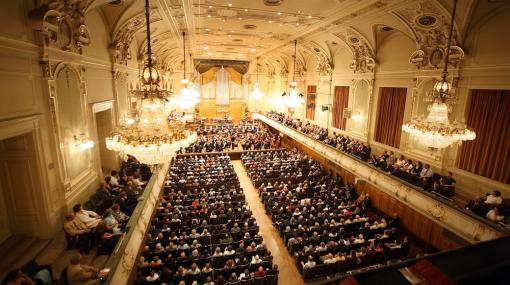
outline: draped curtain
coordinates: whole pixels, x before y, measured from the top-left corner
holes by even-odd
[[[334,94],[332,110],[333,114],[332,123],[332,127],[337,128],[341,130],[345,130],[346,126],[346,118],[343,118],[343,112],[344,108],[348,108],[349,90],[349,86],[335,86],[334,90]]]
[[[405,107],[407,88],[382,87],[380,91],[378,112],[374,139],[378,142],[397,148],[399,148]]]
[[[316,101],[316,89],[317,89],[315,85],[309,85],[307,88],[307,97],[306,114],[306,118],[310,120],[314,120],[314,118],[316,106],[315,107]]]
[[[508,184],[510,183],[510,90],[472,90],[468,107],[467,125],[476,131],[476,139],[471,141],[464,142],[460,148],[458,168],[495,180]]]

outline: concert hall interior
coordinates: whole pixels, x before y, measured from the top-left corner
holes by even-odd
[[[0,256],[0,281],[2,285],[34,284],[105,285],[225,285],[510,284],[510,104],[510,0],[4,0],[0,2],[0,135]]]

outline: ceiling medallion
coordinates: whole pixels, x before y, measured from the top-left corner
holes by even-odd
[[[264,4],[268,6],[278,6],[282,4],[284,0],[264,0]]]
[[[354,45],[358,45],[360,43],[360,39],[354,36],[350,36],[352,37],[348,37],[350,38],[348,39],[350,43]]]
[[[422,27],[429,28],[435,27],[438,23],[439,22],[436,16],[431,14],[424,14],[426,15],[422,15],[416,18],[416,23]]]

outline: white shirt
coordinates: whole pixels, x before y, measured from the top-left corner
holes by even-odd
[[[498,205],[502,203],[502,197],[500,196],[495,196],[491,194],[486,197],[485,203],[488,204],[494,204]]]
[[[433,176],[433,171],[429,168],[430,169],[424,168],[423,168],[420,174],[420,177],[425,177],[429,178]]]
[[[82,222],[89,228],[93,228],[97,227],[97,226],[101,220],[101,219],[95,217],[99,216],[95,212],[86,210],[80,210],[82,211],[76,213],[76,218],[77,218]]]

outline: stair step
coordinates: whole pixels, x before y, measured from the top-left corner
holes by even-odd
[[[20,237],[12,237],[16,239],[16,242],[10,246],[10,249],[2,252],[3,257],[0,261],[0,278],[3,278],[10,270],[16,269],[15,265],[19,260],[23,258],[27,255],[27,251],[37,240],[36,238]],[[33,259],[36,256],[32,256]]]
[[[75,249],[77,250],[67,250],[62,252],[55,260],[52,264],[51,269],[52,267],[52,275],[54,279],[59,279],[61,274],[66,267],[68,266],[71,256],[76,253],[79,253],[79,250]]]
[[[103,269],[107,261],[110,256],[108,255],[99,255],[97,256],[96,256],[91,265],[92,266],[100,270]]]
[[[42,252],[38,254],[36,258],[36,262],[40,265],[49,265],[55,262],[60,255],[67,250],[67,243],[63,232],[58,233],[50,243]]]
[[[47,239],[36,239],[25,251],[23,255],[19,257],[19,259],[14,263],[13,268],[19,268],[23,266],[32,260],[36,258],[38,254],[39,254],[50,244],[51,240]]]

